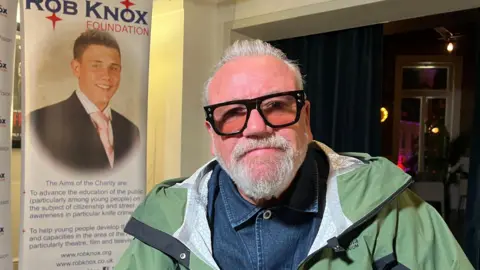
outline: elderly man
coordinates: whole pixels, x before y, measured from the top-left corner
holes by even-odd
[[[473,269],[439,214],[409,190],[410,178],[385,158],[374,158],[364,154],[345,156],[336,153],[320,142],[313,141],[310,126],[310,104],[302,90],[303,84],[299,68],[280,51],[259,40],[235,42],[226,52],[206,86],[205,103],[206,125],[212,141],[211,151],[217,157],[203,166],[186,180],[181,179],[166,181],[156,187],[134,214],[124,230],[135,238],[118,263],[115,270],[166,269],[391,269]]]

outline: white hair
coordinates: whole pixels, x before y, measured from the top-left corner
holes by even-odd
[[[216,65],[213,70],[212,75],[209,77],[204,86],[203,101],[204,105],[208,105],[208,93],[211,81],[214,76],[219,69],[228,62],[238,57],[247,56],[272,56],[277,58],[283,61],[294,73],[296,77],[297,90],[303,90],[304,85],[304,81],[302,76],[300,70],[299,66],[293,61],[287,58],[284,52],[268,43],[264,41],[256,39],[258,40],[238,40],[234,42],[231,46],[226,49],[220,61]]]

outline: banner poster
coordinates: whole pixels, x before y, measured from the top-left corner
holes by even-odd
[[[122,232],[125,225],[133,211],[145,197],[146,187],[146,148],[147,102],[152,1],[145,0],[21,0],[23,56],[23,102],[24,114],[22,143],[23,159],[21,238],[19,256],[19,270],[43,269],[53,270],[58,269],[99,270],[112,269],[132,239]]]
[[[16,31],[17,27],[16,23],[17,1],[11,0],[0,0],[0,270],[9,270],[13,269],[12,256],[11,235],[10,181],[11,169],[12,119],[12,103],[15,61],[14,61],[16,38]]]

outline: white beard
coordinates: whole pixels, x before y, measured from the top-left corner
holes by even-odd
[[[231,160],[228,167],[215,148],[215,154],[222,168],[227,172],[234,182],[239,190],[240,190],[248,197],[254,200],[268,200],[273,198],[277,198],[289,187],[307,152],[308,144],[298,151],[295,152],[286,139],[277,135],[265,138],[257,139],[250,139],[242,145],[237,145],[233,150]],[[270,156],[261,157],[257,160],[242,161],[241,158],[246,152],[261,147],[273,147],[281,150],[285,153]],[[264,166],[270,169],[258,172],[260,166]]]

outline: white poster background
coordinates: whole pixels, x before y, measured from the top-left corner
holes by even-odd
[[[11,216],[10,201],[11,149],[12,141],[11,136],[12,104],[13,82],[14,78],[13,74],[15,66],[14,60],[16,36],[16,23],[17,1],[13,0],[0,0],[0,269],[5,270],[9,270],[13,269],[11,250]]]
[[[22,215],[20,237],[19,270],[88,269],[111,270],[127,247],[131,238],[122,231],[132,212],[144,198],[146,183],[146,132],[150,29],[152,0],[107,0],[103,1],[73,0],[21,0],[23,53],[23,106],[25,118],[23,126],[23,143]],[[119,168],[90,173],[69,169],[47,154],[38,142],[32,127],[28,123],[29,112],[60,102],[70,97],[78,85],[78,79],[74,77],[70,64],[73,57],[73,45],[76,38],[84,31],[92,28],[104,30],[112,34],[120,46],[122,67],[120,85],[110,104],[113,109],[135,124],[140,132],[140,145],[132,151]]]

